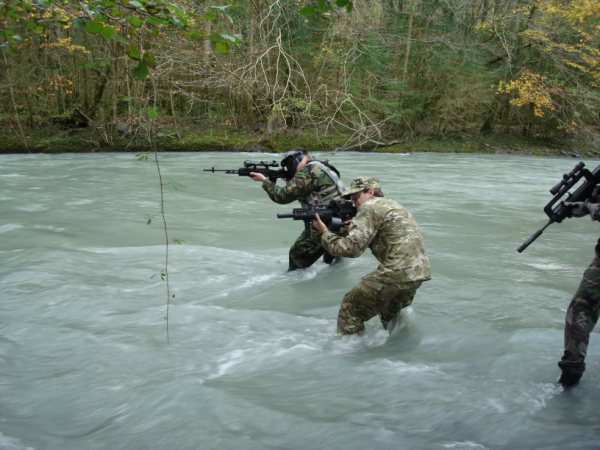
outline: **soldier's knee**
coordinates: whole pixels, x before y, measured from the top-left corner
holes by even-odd
[[[339,309],[337,323],[337,330],[339,334],[349,335],[350,334],[360,334],[365,330],[364,323],[367,318],[362,310],[361,305],[364,299],[362,299],[358,289],[355,288],[345,294]]]
[[[364,324],[356,325],[347,325],[349,324],[340,325],[338,324],[337,330],[338,334],[343,335],[351,335],[356,334],[360,335],[363,334],[365,329]]]

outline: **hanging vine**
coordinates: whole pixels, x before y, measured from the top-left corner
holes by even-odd
[[[164,267],[161,271],[161,278],[166,284],[166,311],[165,316],[166,324],[167,342],[170,343],[169,322],[169,315],[171,298],[175,298],[175,294],[171,294],[169,275],[169,247],[170,243],[167,223],[165,211],[164,192],[164,185],[159,162],[158,153],[156,146],[156,139],[152,139],[151,145],[158,176],[160,188],[160,211],[163,227],[165,243]],[[152,130],[154,130],[154,125],[152,125]]]
[[[165,208],[165,185],[160,165],[158,152],[157,139],[157,126],[156,121],[158,114],[155,107],[149,107],[141,109],[145,119],[142,123],[145,127],[147,141],[148,141],[153,158],[156,167],[160,193],[160,214],[165,241],[164,265],[160,272],[160,277],[166,284],[166,309],[165,313],[167,342],[170,343],[169,317],[171,301],[176,295],[171,293],[171,288],[169,276],[169,254],[171,239],[170,240]],[[149,154],[138,155],[138,160],[149,160]],[[152,216],[146,216],[147,224],[151,224],[152,220]]]

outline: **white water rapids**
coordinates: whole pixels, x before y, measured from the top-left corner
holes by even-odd
[[[161,221],[159,182],[154,161],[139,161],[133,154],[0,155],[0,450],[231,449],[591,449],[600,447],[600,338],[593,332],[582,384],[567,394],[556,388],[565,310],[590,260],[600,225],[586,217],[552,225],[521,255],[515,249],[547,221],[542,209],[551,198],[548,191],[577,160],[495,155],[424,154],[397,155],[346,153],[314,155],[332,161],[346,183],[359,174],[379,176],[384,193],[410,209],[422,230],[434,278],[422,286],[391,337],[374,318],[363,337],[339,338],[335,333],[337,309],[344,293],[377,263],[370,254],[332,266],[319,262],[307,270],[286,273],[288,248],[302,229],[302,223],[275,217],[298,206],[272,204],[259,184],[238,176],[201,172],[205,168],[238,168],[244,159],[278,159],[278,155],[231,153],[178,153],[158,155],[165,184],[165,207],[169,236],[183,242],[169,246],[168,270],[170,275],[169,344],[166,331],[166,284],[159,275],[165,264],[165,239]],[[586,160],[592,170],[599,162]]]

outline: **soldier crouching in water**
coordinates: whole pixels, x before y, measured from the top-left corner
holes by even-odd
[[[317,215],[312,225],[322,233],[321,241],[326,251],[335,256],[358,257],[369,247],[380,264],[376,270],[363,277],[344,297],[339,309],[337,321],[337,332],[344,335],[361,334],[365,328],[364,323],[378,314],[384,327],[391,332],[397,315],[401,309],[410,305],[419,286],[425,281],[431,279],[429,262],[425,252],[422,236],[414,219],[408,210],[393,200],[384,198],[377,178],[361,177],[353,180],[349,191],[342,196],[351,198],[357,209],[357,213],[350,223],[347,236],[340,236],[330,232],[326,226]]]
[[[262,182],[262,187],[273,201],[280,204],[285,204],[298,200],[303,208],[307,208],[313,205],[326,205],[332,200],[340,197],[344,190],[343,184],[336,169],[328,163],[323,161],[312,160],[307,151],[298,147],[284,154],[280,164],[288,174],[285,186],[278,186],[275,180],[270,180],[260,173],[250,173],[251,180]],[[323,261],[329,264],[334,261],[334,257],[325,252],[317,234],[312,229],[310,234],[302,233],[296,240],[289,251],[289,271],[310,266],[324,254]]]
[[[589,267],[585,270],[581,282],[570,303],[565,317],[564,338],[564,353],[558,364],[562,372],[559,381],[563,388],[568,389],[578,384],[585,370],[585,360],[590,334],[596,325],[600,312],[600,238],[595,246],[595,257]],[[592,220],[600,221],[600,210],[597,203],[592,204],[586,204],[578,210],[573,210],[573,215],[577,217],[591,213]]]

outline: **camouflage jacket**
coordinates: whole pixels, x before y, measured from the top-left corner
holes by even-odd
[[[339,198],[344,189],[343,184],[337,174],[320,162],[312,160],[296,173],[292,179],[287,181],[285,186],[279,186],[275,183],[267,179],[263,181],[262,187],[273,201],[277,203],[284,204],[297,200],[301,203],[303,207],[316,204],[320,205],[324,204],[328,204],[331,199]]]
[[[328,231],[322,234],[321,239],[324,248],[333,256],[358,257],[369,247],[380,264],[377,270],[401,282],[430,280],[431,276],[429,262],[425,252],[422,236],[413,217],[408,210],[393,200],[381,197],[373,197],[360,206],[356,215],[352,220],[347,236],[340,236]]]

